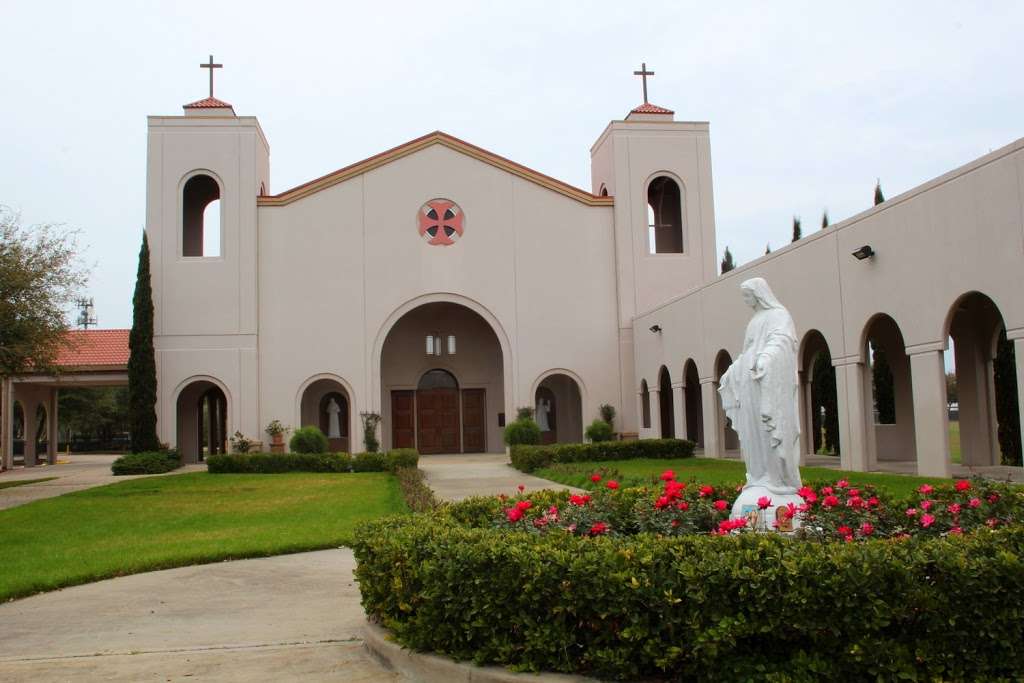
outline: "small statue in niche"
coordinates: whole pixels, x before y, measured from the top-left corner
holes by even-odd
[[[333,439],[341,438],[340,421],[339,416],[341,409],[334,397],[331,397],[326,408],[328,415],[328,438]]]
[[[539,398],[537,402],[535,413],[536,421],[539,427],[542,432],[550,432],[550,427],[549,415],[551,408],[551,402],[543,398]]]

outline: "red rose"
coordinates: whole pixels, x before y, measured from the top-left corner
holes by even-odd
[[[520,493],[524,492],[525,488],[526,487],[522,484],[519,484],[518,487],[517,487]]]
[[[931,485],[927,484],[923,484],[917,489],[920,494],[927,495],[932,493],[934,489]]]
[[[666,470],[661,474],[659,478],[663,481],[671,481],[675,479],[675,473],[671,470]]]
[[[532,502],[527,500],[517,502],[515,507],[521,511],[526,511],[532,507]]]
[[[860,490],[856,488],[850,488],[847,493],[848,496],[852,497],[856,497],[860,496]]]
[[[833,495],[828,495],[822,500],[822,505],[827,508],[835,507],[839,502],[838,498]]]
[[[508,521],[514,523],[519,521],[523,516],[523,511],[516,507],[506,509],[505,513],[507,517]]]
[[[619,488],[619,485],[617,481],[613,480],[609,480],[606,484],[607,488],[610,489],[614,490]]]
[[[602,478],[600,474],[594,473],[591,477],[591,481],[595,483],[599,482]]]
[[[584,495],[572,494],[569,498],[569,504],[576,506],[584,506],[589,501],[589,497]]]
[[[923,528],[927,528],[931,526],[935,521],[935,517],[929,514],[925,514],[921,516],[920,523]]]
[[[797,511],[797,507],[791,502],[787,504],[785,514],[786,519],[792,519],[795,515]]]
[[[763,510],[769,507],[772,503],[771,498],[767,496],[763,496],[758,499],[757,503],[759,508],[759,509]]]
[[[921,509],[926,511],[930,509],[934,503],[930,500],[925,500],[920,503],[920,505]]]
[[[849,482],[845,479],[840,479],[840,480],[836,482],[835,486],[838,488],[846,488],[849,484]]]
[[[851,534],[852,530],[848,526],[842,525],[837,528],[837,533],[842,536],[847,536]]]
[[[802,486],[797,492],[798,495],[806,499],[810,495],[814,495],[814,490],[807,486]]]
[[[867,502],[868,506],[873,507],[877,507],[879,504],[879,500],[877,497],[871,496],[873,497],[869,498]]]
[[[708,485],[705,485],[700,487],[699,493],[701,497],[709,496],[713,494],[714,490],[712,486]]]
[[[688,503],[686,501],[682,501],[678,503],[676,507],[681,511],[686,511],[690,508],[689,507]]]
[[[968,480],[958,480],[955,484],[955,491],[962,492],[968,490],[971,486]]]
[[[588,533],[592,536],[600,535],[606,533],[608,530],[608,525],[603,522],[598,521],[593,524]]]
[[[970,499],[968,503],[969,507],[974,508],[978,508],[981,504],[981,502],[979,498],[975,497],[971,499]]]
[[[670,504],[670,499],[666,496],[660,496],[656,501],[654,505],[655,509],[662,509],[666,507]]]
[[[951,514],[956,515],[960,513],[961,509],[961,505],[957,503],[953,503],[948,506],[948,510]]]
[[[865,536],[869,536],[874,532],[874,528],[872,524],[868,522],[864,522],[860,528],[860,532]]]
[[[990,504],[995,504],[999,499],[999,495],[994,493],[989,496],[988,497],[987,499]]]
[[[728,506],[727,501],[720,499],[715,501],[713,505],[716,509],[720,511],[724,511]]]
[[[832,495],[834,492],[833,488],[829,486],[826,486],[821,489],[821,493],[824,495]]]
[[[960,535],[962,534],[962,530],[959,526],[955,526],[951,528],[949,533],[952,535]]]

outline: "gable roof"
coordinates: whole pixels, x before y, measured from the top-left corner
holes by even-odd
[[[129,356],[129,329],[102,329],[100,330],[70,330],[65,333],[66,342],[59,352],[55,362],[56,366],[64,368],[127,366]]]
[[[226,108],[233,109],[232,105],[216,98],[212,97],[208,97],[185,105],[182,108],[189,109]]]
[[[660,106],[649,103],[644,103],[631,110],[631,113],[644,114],[674,114],[674,111]]]
[[[589,206],[611,206],[614,202],[613,197],[599,196],[551,177],[440,131],[436,131],[308,182],[276,195],[257,197],[258,206],[282,206],[417,152],[433,145],[441,145],[564,195]]]

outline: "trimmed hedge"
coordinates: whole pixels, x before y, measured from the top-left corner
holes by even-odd
[[[116,459],[111,466],[112,474],[117,475],[156,474],[168,472],[178,468],[182,465],[178,452],[174,450],[155,451],[127,454]]]
[[[693,457],[695,446],[693,442],[681,439],[646,439],[626,441],[605,441],[586,444],[557,444],[544,446],[520,445],[511,447],[511,459],[513,466],[524,472],[529,473],[552,464],[585,461],[601,461],[643,458],[653,458],[670,459]]]
[[[354,548],[363,607],[408,648],[520,669],[559,671],[630,680],[646,677],[677,680],[970,680],[1019,679],[1024,673],[1024,530],[1019,526],[952,537],[842,543],[814,543],[772,534],[664,538],[652,535],[589,538],[563,534],[542,535],[463,526],[457,504],[432,513],[379,520],[360,526]],[[467,500],[466,518],[475,519],[490,505],[483,500]]]
[[[294,453],[311,454],[320,454],[327,453],[329,446],[328,439],[318,427],[314,426],[306,426],[295,430],[289,442],[289,450]]]
[[[386,453],[360,453],[353,455],[346,453],[291,453],[281,454],[267,453],[225,454],[208,456],[206,461],[209,473],[240,473],[273,474],[289,472],[367,472],[389,471],[393,472],[402,467],[417,467],[419,455],[417,451],[410,449],[397,449]]]

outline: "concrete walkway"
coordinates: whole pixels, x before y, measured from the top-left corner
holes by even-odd
[[[419,467],[426,475],[427,482],[441,500],[458,501],[476,495],[495,495],[503,493],[510,496],[518,494],[518,486],[522,484],[527,492],[545,489],[581,491],[577,489],[520,472],[509,464],[508,455],[502,454],[468,454],[420,456]]]
[[[110,466],[119,455],[72,455],[61,457],[56,465],[41,465],[33,467],[21,467],[0,473],[0,483],[57,477],[48,481],[7,488],[0,488],[0,510],[13,507],[37,500],[58,496],[66,493],[145,476],[162,476],[193,471],[205,471],[205,464],[187,465],[164,475],[139,475],[113,476]]]
[[[372,660],[364,649],[359,631],[365,623],[353,574],[355,563],[351,550],[339,549],[268,558],[219,563],[134,575],[48,593],[1,605],[0,681],[300,681],[404,681]]]

